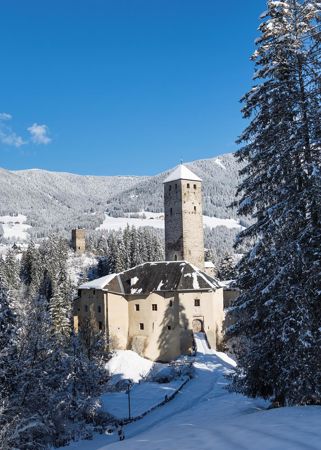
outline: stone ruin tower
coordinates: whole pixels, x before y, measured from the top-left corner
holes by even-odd
[[[165,179],[164,184],[165,235],[165,258],[167,261],[186,260],[202,270],[204,269],[204,239],[203,224],[202,201],[202,180],[198,177],[185,166],[181,164]]]
[[[73,229],[72,232],[72,247],[74,251],[78,254],[80,254],[84,253],[86,248],[85,241],[85,230],[83,229]]]

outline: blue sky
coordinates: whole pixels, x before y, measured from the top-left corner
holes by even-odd
[[[107,175],[154,174],[176,165],[181,159],[187,161],[215,156],[235,149],[235,140],[246,124],[241,116],[239,100],[251,84],[253,66],[249,59],[254,47],[260,13],[265,9],[265,0],[27,0],[2,0],[0,19],[1,65],[0,78],[1,88],[0,125],[0,166],[8,169],[39,168],[87,174]]]

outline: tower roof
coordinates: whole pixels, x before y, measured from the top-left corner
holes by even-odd
[[[168,176],[164,181],[164,183],[182,179],[186,180],[197,181],[202,181],[201,179],[185,166],[181,164],[175,168]]]

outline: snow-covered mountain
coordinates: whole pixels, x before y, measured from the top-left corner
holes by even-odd
[[[51,231],[62,231],[69,232],[72,227],[80,226],[90,229],[96,229],[104,220],[104,213],[117,217],[144,210],[158,212],[163,210],[163,190],[162,183],[170,170],[154,176],[85,176],[59,172],[51,172],[37,169],[16,171],[11,171],[0,169],[0,189],[1,195],[0,216],[11,214],[24,214],[27,218],[27,224],[33,227],[28,231],[32,234],[41,237]],[[212,159],[194,161],[186,165],[203,179],[204,195],[204,214],[221,218],[235,218],[235,212],[227,207],[233,200],[238,180],[238,166],[232,154],[226,154]]]

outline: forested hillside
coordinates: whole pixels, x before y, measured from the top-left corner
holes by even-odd
[[[158,212],[163,210],[163,191],[162,183],[169,171],[153,176],[144,177],[100,176],[84,176],[67,173],[50,172],[42,170],[27,170],[11,172],[1,168],[0,173],[0,189],[1,193],[0,216],[11,214],[24,214],[27,218],[27,223],[33,227],[28,232],[35,237],[47,236],[50,232],[64,232],[69,234],[71,227],[81,226],[90,229],[95,229],[103,222],[104,212],[114,216],[121,216],[125,213],[146,210]],[[232,154],[227,154],[217,158],[196,161],[186,165],[203,179],[204,199],[204,214],[224,218],[235,217],[235,212],[227,207],[233,201],[238,179],[238,166]]]

